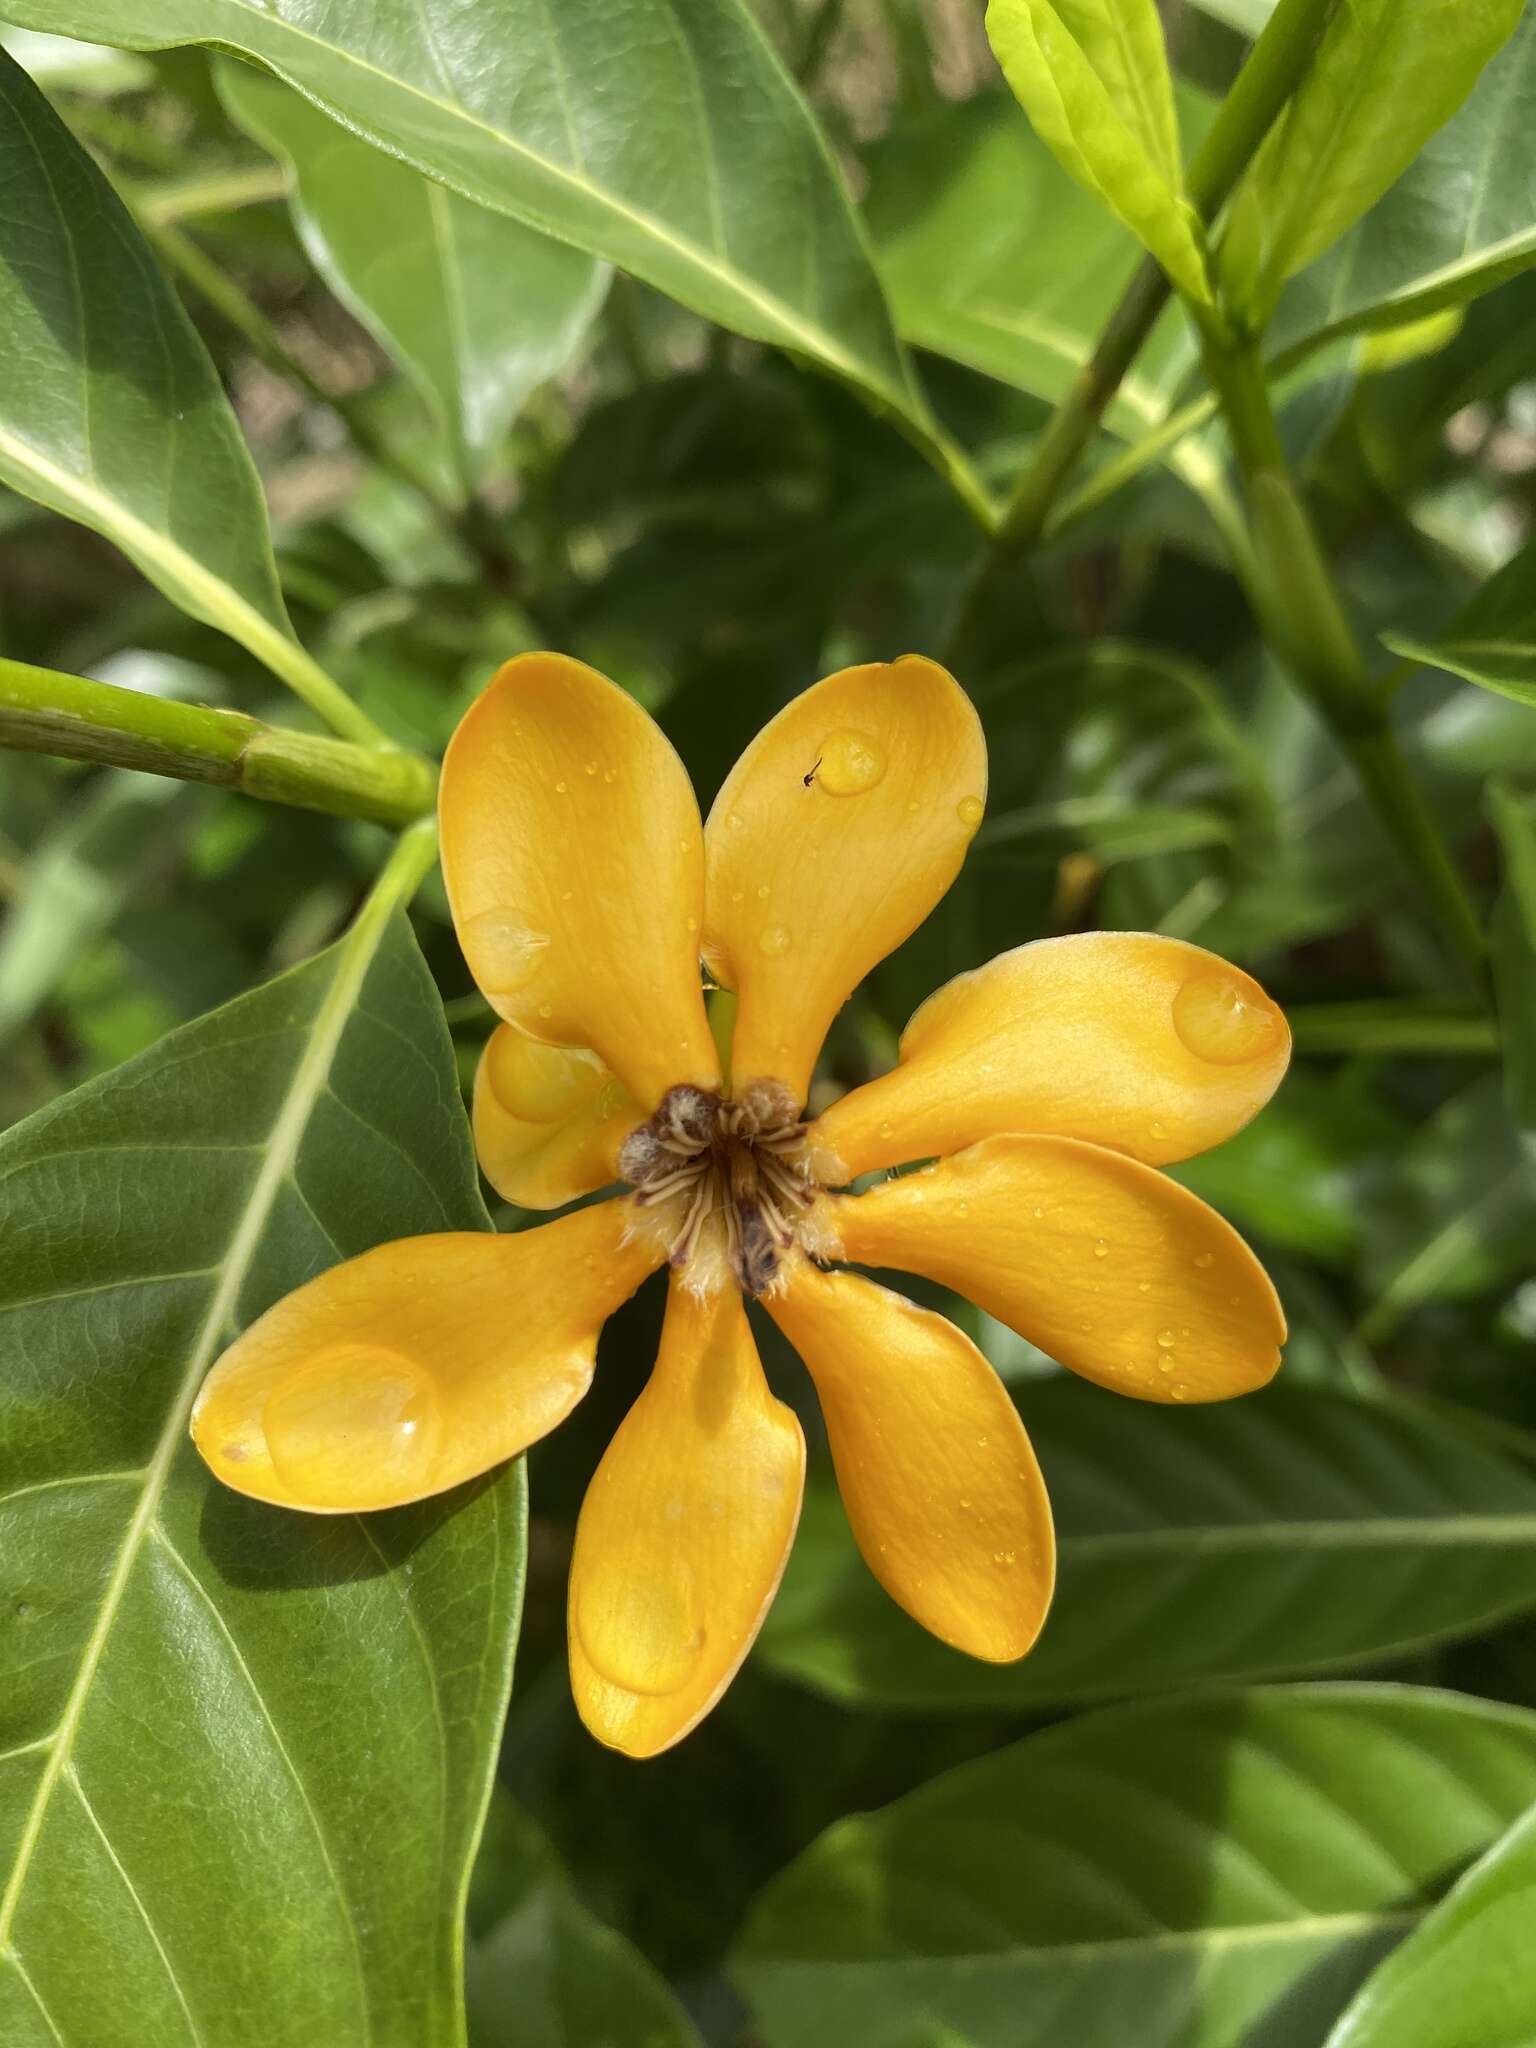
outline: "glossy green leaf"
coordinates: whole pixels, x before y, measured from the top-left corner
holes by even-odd
[[[608,282],[607,267],[507,216],[467,201],[395,157],[368,145],[280,82],[245,65],[219,66],[219,96],[239,126],[292,170],[294,215],[309,255],[330,286],[412,376],[444,431],[461,484],[472,488],[498,453],[512,419],[535,388],[564,367],[601,304]]]
[[[124,208],[30,79],[0,50],[0,362],[0,482],[108,537],[184,611],[229,633],[354,738],[377,736],[293,640],[279,589],[259,481],[211,360]]]
[[[1536,1476],[1412,1410],[1282,1381],[1258,1396],[1198,1409],[1146,1406],[1061,1378],[1020,1388],[1015,1395],[1042,1464],[1057,1520],[1059,1571],[1055,1602],[1036,1650],[1013,1666],[982,1665],[930,1639],[882,1594],[855,1551],[829,1478],[813,1483],[786,1582],[764,1629],[760,1653],[774,1670],[846,1702],[915,1709],[1047,1707],[1183,1685],[1350,1669],[1476,1629],[1536,1603]]]
[[[1380,636],[1387,647],[1405,659],[1435,667],[1521,703],[1536,707],[1536,544],[1528,543],[1474,594],[1453,621],[1431,639],[1391,631]]]
[[[631,1944],[591,1913],[578,1898],[553,1849],[531,1818],[498,1788],[489,1813],[470,1895],[467,1970],[470,2048],[686,2048],[701,2048],[699,2036],[664,1980]]]
[[[1182,291],[1200,301],[1210,297],[1197,219],[1185,198],[1171,83],[1159,14],[1153,0],[989,0],[987,32],[1005,77],[1043,142],[1077,183],[1101,199],[1151,252]]]
[[[941,1777],[879,1812],[838,1822],[766,1889],[740,1940],[734,1966],[769,2048],[889,2048],[951,2036],[978,2048],[1065,2048],[1065,2044],[1132,2043],[1141,2048],[1313,2048],[1366,1969],[1417,1923],[1461,1870],[1536,1797],[1536,1715],[1451,1694],[1394,1687],[1332,1686],[1266,1690],[1108,1711],[1055,1727]],[[1512,2036],[1439,2036],[1440,2048],[1490,2048]]]
[[[35,80],[49,90],[66,90],[105,96],[144,89],[153,82],[153,68],[141,58],[112,48],[19,29],[0,29],[0,43]]]
[[[1493,919],[1492,946],[1505,1058],[1505,1089],[1507,1108],[1529,1156],[1536,1156],[1536,799],[1496,782],[1489,791],[1490,812],[1504,852],[1505,885]]]
[[[743,0],[588,0],[551,10],[543,0],[482,0],[470,11],[417,0],[381,0],[361,11],[346,0],[275,0],[7,0],[7,14],[20,24],[145,49],[200,42],[243,54],[287,80],[348,126],[466,196],[632,272],[711,320],[813,360],[898,415],[948,464],[892,327],[878,279],[825,140]]]
[[[290,1515],[239,1497],[213,1481],[187,1439],[188,1412],[203,1375],[230,1335],[283,1293],[337,1259],[402,1233],[485,1226],[441,1008],[406,923],[377,893],[347,936],[308,964],[194,1023],[13,1129],[0,1146],[0,1230],[7,1248],[0,1318],[0,1663],[0,2038],[10,2047],[416,2048],[461,2040],[459,1949],[464,1892],[504,1712],[521,1588],[524,1497],[520,1467],[423,1506],[365,1518]]]
[[[1374,205],[1468,97],[1487,63],[1509,38],[1520,16],[1524,0],[1353,0],[1334,12],[1306,77],[1261,150],[1245,183],[1264,236],[1264,256],[1255,298],[1261,318],[1267,317],[1284,281],[1321,256]],[[1466,195],[1458,196],[1459,218],[1466,221]]]
[[[1333,251],[1286,287],[1269,336],[1275,348],[1314,348],[1335,335],[1411,322],[1442,308],[1465,304],[1536,263],[1536,232],[1530,196],[1536,176],[1536,126],[1528,116],[1536,86],[1536,12],[1526,8],[1513,35],[1487,65],[1467,101],[1447,124],[1430,137],[1401,177]]]
[[[1526,2048],[1536,2024],[1536,1809],[1536,1804],[1494,1844],[1412,1934],[1369,1978],[1328,2039],[1327,2048]]]

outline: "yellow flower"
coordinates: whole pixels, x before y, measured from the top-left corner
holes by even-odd
[[[757,1295],[812,1373],[851,1525],[872,1570],[898,1603],[943,1640],[985,1660],[1016,1660],[1035,1641],[1052,1594],[1055,1543],[1041,1475],[1013,1404],[977,1348],[952,1324],[835,1262],[915,1272],[962,1293],[1078,1373],[1139,1399],[1207,1401],[1257,1388],[1276,1371],[1285,1323],[1265,1272],[1225,1221],[1157,1170],[1237,1131],[1273,1093],[1290,1055],[1284,1018],[1252,979],[1200,948],[1155,935],[1100,933],[1030,943],[948,983],[909,1022],[895,1069],[804,1120],[812,1068],[829,1024],[863,976],[923,921],[953,880],[984,810],[986,750],[972,705],[945,670],[919,657],[843,670],[796,698],[747,748],[703,827],[684,767],[633,699],[575,660],[531,654],[507,665],[461,723],[445,761],[440,806],[444,875],[466,960],[500,1018],[476,1078],[474,1133],[485,1174],[512,1201],[553,1208],[625,1178],[631,1191],[517,1235],[442,1234],[387,1244],[327,1271],[260,1317],[211,1371],[192,1421],[198,1448],[219,1478],[257,1499],[324,1513],[384,1508],[451,1488],[519,1452],[558,1424],[588,1388],[601,1324],[661,1263],[672,1268],[659,1360],[596,1471],[579,1520],[570,1584],[570,1663],[580,1712],[599,1739],[638,1756],[668,1748],[710,1710],[745,1657],[779,1581],[800,1513],[805,1451],[797,1419],[767,1388],[742,1298]],[[699,961],[737,1000],[728,1072],[723,1072],[701,993]],[[937,1160],[854,1195],[835,1191],[874,1169]]]

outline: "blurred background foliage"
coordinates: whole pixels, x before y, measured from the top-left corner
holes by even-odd
[[[1373,1746],[1451,1743],[1479,1822],[1421,1784],[1421,1841],[1398,1860],[1431,1890],[1536,1798],[1536,274],[1513,274],[1467,304],[1414,299],[1437,236],[1499,247],[1536,219],[1536,33],[1527,19],[1466,110],[1324,263],[1287,290],[1272,334],[1282,434],[1383,674],[1401,664],[1393,713],[1415,776],[1492,930],[1510,1049],[1482,993],[1446,950],[1337,744],[1262,644],[1229,541],[1237,517],[1220,426],[1116,482],[1126,445],[1200,399],[1198,353],[1176,310],[1137,363],[1026,575],[958,667],[985,720],[993,776],[988,818],[944,910],[892,957],[838,1020],[818,1087],[831,1093],[878,1071],[907,1016],[938,982],[1026,938],[1099,925],[1163,930],[1237,957],[1289,1008],[1298,1057],[1260,1121],[1230,1145],[1179,1170],[1254,1242],[1274,1273],[1293,1331],[1272,1394],[1187,1414],[1118,1405],[1056,1369],[975,1311],[947,1303],[1020,1392],[1064,1535],[1059,1607],[1039,1653],[1008,1669],[973,1665],[929,1642],[858,1565],[823,1450],[790,1576],[758,1651],[722,1706],[681,1748],[643,1769],[599,1750],[579,1730],[564,1677],[564,1576],[582,1486],[653,1358],[660,1300],[649,1289],[613,1321],[591,1397],[531,1459],[528,1577],[516,1690],[471,1910],[471,2018],[482,2042],[1316,2042],[1395,1925],[1368,1885],[1337,1912],[1360,1916],[1304,1997],[1193,1940],[1177,1965],[1205,1985],[1200,2024],[1146,1955],[1107,1962],[1084,1991],[1055,1941],[1129,1939],[1080,1857],[1127,1885],[1152,1851],[1090,1760],[1099,1750],[1150,1797],[1164,1776],[1196,1787],[1212,1750],[1192,1741],[1202,1715],[1244,1720],[1222,1754],[1313,1743],[1344,1810],[1375,1767]],[[746,738],[795,691],[846,662],[941,650],[981,543],[965,506],[890,420],[832,379],[470,201],[446,196],[270,78],[203,49],[134,55],[17,30],[10,50],[127,199],[217,366],[271,507],[282,591],[302,642],[389,735],[433,755],[501,660],[559,647],[631,689],[665,727],[707,802]],[[758,0],[867,217],[900,328],[945,430],[996,488],[1014,473],[1135,268],[1128,234],[1057,168],[1004,88],[966,0]],[[9,1124],[306,957],[347,926],[387,845],[380,827],[41,755],[0,754],[0,1120]],[[20,496],[0,493],[0,647],[13,659],[296,724],[305,716],[252,656],[150,586],[109,542]],[[1262,0],[1165,9],[1182,116],[1197,138],[1266,12]],[[1472,1697],[1364,1707],[1365,1734],[1327,1724],[1331,1706],[1179,1706],[1176,1688],[1369,1674]],[[434,878],[412,915],[468,1082],[492,1020],[466,977]],[[1237,1911],[1220,1893],[1220,1858],[1163,1841],[1156,1879],[1175,1925],[1201,1930]],[[1038,1854],[1015,1869],[985,1832],[989,1806],[1040,1816]],[[453,209],[459,304],[432,274],[420,223]],[[816,1430],[799,1366],[760,1318],[759,1338],[776,1382]],[[1099,1707],[1141,1697],[1130,1719],[1100,1723]]]

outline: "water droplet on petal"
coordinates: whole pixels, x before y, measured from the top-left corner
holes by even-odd
[[[563,795],[569,793],[569,783],[562,779],[555,782],[554,787],[556,793]]]
[[[791,934],[785,926],[773,925],[763,929],[758,938],[759,951],[769,958],[781,957],[789,951],[792,943]]]
[[[590,777],[595,777],[598,772],[599,764],[595,759],[584,764],[586,774]]]
[[[957,816],[961,824],[972,829],[979,825],[984,814],[985,805],[982,799],[976,796],[968,796],[960,801],[957,807]]]
[[[1195,1255],[1193,1262],[1196,1267],[1202,1269],[1208,1269],[1215,1263],[1215,1256],[1212,1252],[1206,1251]]]
[[[1182,984],[1173,998],[1172,1019],[1177,1036],[1196,1057],[1217,1065],[1244,1064],[1273,1049],[1281,1038],[1285,1027],[1277,1009],[1258,993],[1244,988],[1232,976],[1218,972],[1201,972]]]
[[[1144,1280],[1138,1283],[1138,1292],[1145,1294],[1151,1290],[1151,1284],[1149,1281]]]
[[[1169,1375],[1176,1369],[1177,1361],[1171,1353],[1164,1353],[1157,1359],[1157,1369],[1161,1374]]]
[[[677,1559],[665,1573],[641,1577],[619,1571],[611,1564],[582,1577],[575,1603],[575,1621],[581,1644],[591,1662],[606,1678],[630,1691],[653,1696],[674,1693],[688,1681],[706,1639],[699,1619],[693,1575],[687,1564]]]
[[[856,796],[873,788],[882,780],[886,766],[885,756],[878,744],[868,735],[851,730],[833,732],[821,744],[813,785],[836,797]]]
[[[1101,1238],[1094,1245],[1094,1256],[1101,1259],[1108,1256],[1110,1248],[1106,1240]]]
[[[461,931],[461,939],[468,962],[479,986],[488,995],[511,994],[523,989],[534,976],[549,945],[549,935],[533,929],[513,910],[493,909],[466,919]]]
[[[765,883],[758,886],[756,893],[759,900],[767,900],[771,892],[770,885]]]
[[[1175,1343],[1175,1334],[1171,1328],[1164,1328],[1157,1333],[1157,1342],[1160,1347],[1169,1348]]]
[[[362,1508],[407,1500],[430,1491],[443,1428],[439,1402],[430,1377],[402,1353],[362,1342],[336,1345],[292,1371],[267,1398],[262,1419],[268,1452],[278,1476],[296,1497],[309,1504],[330,1509]]]

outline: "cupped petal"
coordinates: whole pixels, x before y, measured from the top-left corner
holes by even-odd
[[[798,1420],[768,1390],[738,1291],[731,1286],[701,1299],[673,1277],[656,1368],[600,1462],[580,1513],[570,1577],[569,1622],[573,1691],[584,1721],[598,1739],[633,1756],[651,1756],[675,1743],[707,1713],[733,1677],[756,1635],[780,1580],[799,1518],[806,1456]]]
[[[326,1514],[392,1507],[444,1491],[522,1451],[558,1424],[588,1389],[600,1326],[660,1261],[649,1245],[627,1239],[629,1203],[611,1200],[521,1234],[444,1233],[389,1242],[330,1269],[269,1308],[223,1355],[204,1382],[191,1417],[192,1439],[217,1478],[241,1493],[281,1506]]]
[[[739,998],[731,1062],[739,1083],[769,1076],[783,1082],[802,1103],[820,1046],[836,1012],[868,970],[912,932],[950,887],[981,818],[986,788],[986,746],[971,702],[944,668],[910,655],[890,664],[869,664],[840,671],[795,698],[750,744],[721,790],[708,820],[705,960],[712,973]]]
[[[863,1195],[835,1199],[833,1221],[850,1261],[918,1273],[957,1291],[1072,1370],[1115,1391],[1155,1401],[1212,1402],[1265,1385],[1278,1368],[1286,1324],[1272,1284],[1248,1246],[1214,1210],[1166,1176],[1122,1154],[1063,1137],[1009,1137],[987,1140],[929,1168],[883,1182]]]
[[[529,1208],[555,1208],[618,1179],[617,1153],[624,1139],[645,1116],[593,1052],[545,1045],[504,1023],[491,1034],[477,1070],[473,1102],[473,1128],[477,1155],[485,1176],[505,1199]]]
[[[1282,1013],[1255,980],[1216,955],[1182,940],[1131,932],[1095,932],[1028,943],[948,982],[916,1011],[902,1037],[897,1068],[835,1102],[817,1123],[817,1135],[853,1175],[953,1151],[1003,1132],[1049,1133],[1104,1145],[1156,1166],[1192,1156],[1234,1134],[1271,1098],[1288,1065],[1291,1036]]]
[[[858,1275],[823,1272],[801,1259],[765,1305],[805,1363],[816,1384],[849,1523],[873,1574],[900,1605],[938,1638],[979,1659],[1004,1663],[1024,1656],[1036,1640],[1050,1604],[1055,1572],[1054,1534],[1048,1497],[1031,1445],[1005,1388],[975,1345],[947,1320]]]
[[[703,843],[696,801],[684,767],[657,726],[633,699],[595,671],[565,656],[534,653],[507,663],[460,723],[445,756],[439,798],[443,874],[460,943],[475,980],[502,1019],[550,1045],[592,1048],[648,1113],[673,1084],[719,1085],[719,1064],[704,1012],[699,957],[703,896]]]

